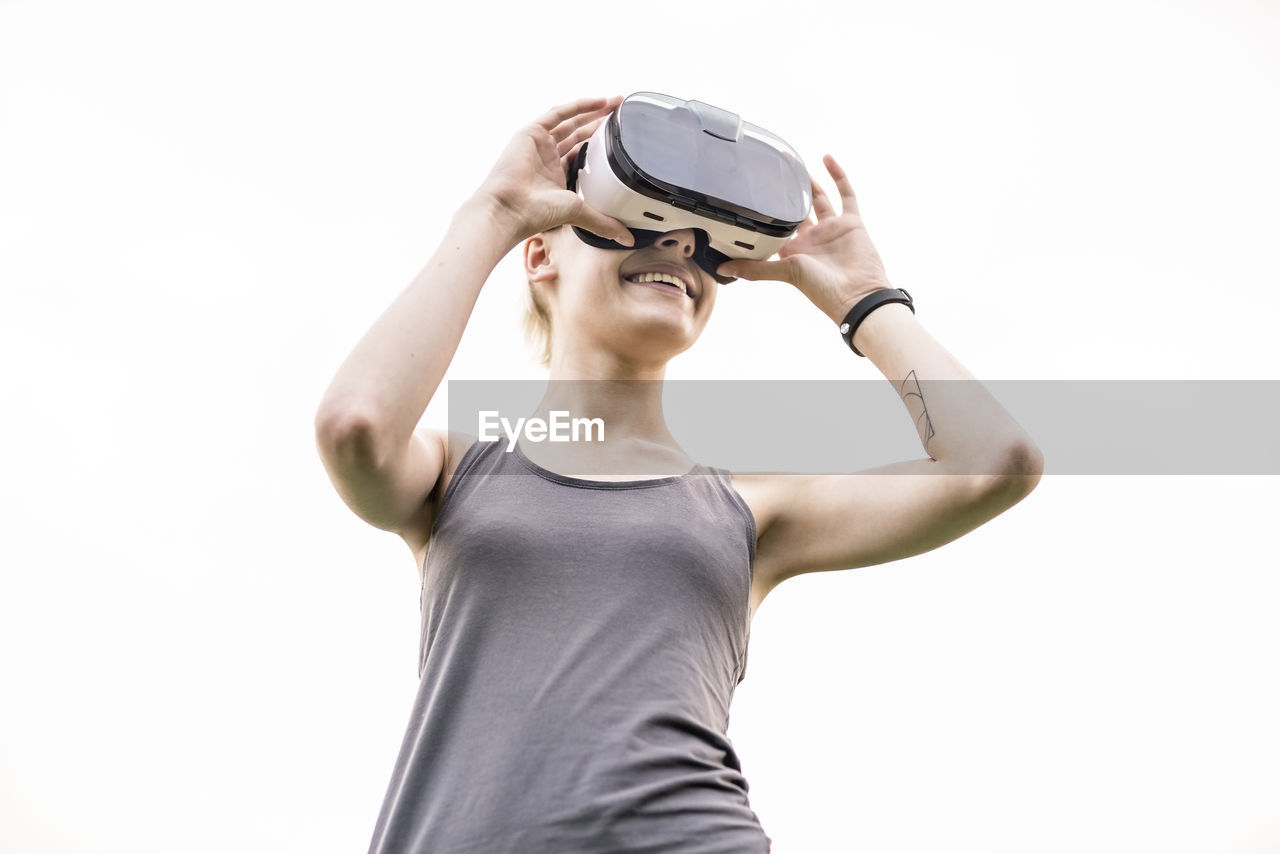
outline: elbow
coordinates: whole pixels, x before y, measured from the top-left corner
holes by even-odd
[[[1044,466],[1044,455],[1038,446],[1029,438],[1012,446],[1006,452],[1006,464],[1008,473],[1017,476],[1034,476],[1038,478],[1043,474]]]
[[[317,446],[322,456],[328,458],[356,458],[371,459],[376,458],[376,420],[364,410],[345,408],[331,408],[322,406],[316,413],[314,425]]]
[[[993,468],[989,479],[993,487],[1004,493],[1016,496],[1015,500],[1019,500],[1029,494],[1038,485],[1044,470],[1044,455],[1036,444],[1028,438],[1011,445],[1001,454],[998,465]]]

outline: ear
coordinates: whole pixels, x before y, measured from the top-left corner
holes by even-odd
[[[525,241],[523,249],[525,273],[530,282],[540,283],[555,280],[559,274],[556,260],[553,256],[554,241],[552,237],[545,233],[539,233],[530,237]]]

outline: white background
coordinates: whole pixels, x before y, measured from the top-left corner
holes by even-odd
[[[891,278],[915,296],[919,321],[981,379],[1275,379],[1280,169],[1280,8],[1274,2],[840,3],[791,2],[563,4],[28,2],[0,1],[0,343],[4,408],[0,615],[0,850],[8,852],[364,852],[416,690],[418,579],[404,544],[354,517],[331,487],[313,445],[314,410],[343,357],[428,258],[448,221],[519,126],[565,100],[649,89],[726,106],[789,140],[818,174],[826,151],[846,165]],[[756,809],[778,852],[1198,852],[1280,852],[1279,622],[1274,477],[1099,477],[1048,475],[1027,500],[958,542],[902,562],[791,580],[759,612],[731,724]],[[787,284],[728,285],[701,341],[671,365],[669,378],[876,378],[875,366],[847,352],[828,320]],[[524,283],[513,252],[484,290],[448,378],[540,377],[519,330]],[[445,425],[436,400],[422,423]]]

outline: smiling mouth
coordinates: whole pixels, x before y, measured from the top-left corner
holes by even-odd
[[[658,284],[679,292],[692,299],[687,286],[681,279],[668,273],[654,272],[643,272],[626,276],[624,280],[631,283],[644,284]]]

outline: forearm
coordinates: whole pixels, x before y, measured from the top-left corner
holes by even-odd
[[[907,305],[892,302],[876,308],[858,325],[853,342],[893,385],[914,421],[926,453],[941,464],[955,466],[959,472],[991,474],[1028,473],[1042,467],[1039,448],[981,382],[923,328]]]
[[[373,429],[372,441],[380,448],[397,448],[407,442],[435,393],[453,357],[483,285],[502,258],[518,242],[514,233],[489,206],[474,198],[458,209],[437,249],[418,274],[368,330],[341,365],[323,397],[317,415],[317,427],[323,432],[325,423],[339,425],[357,423]]]

